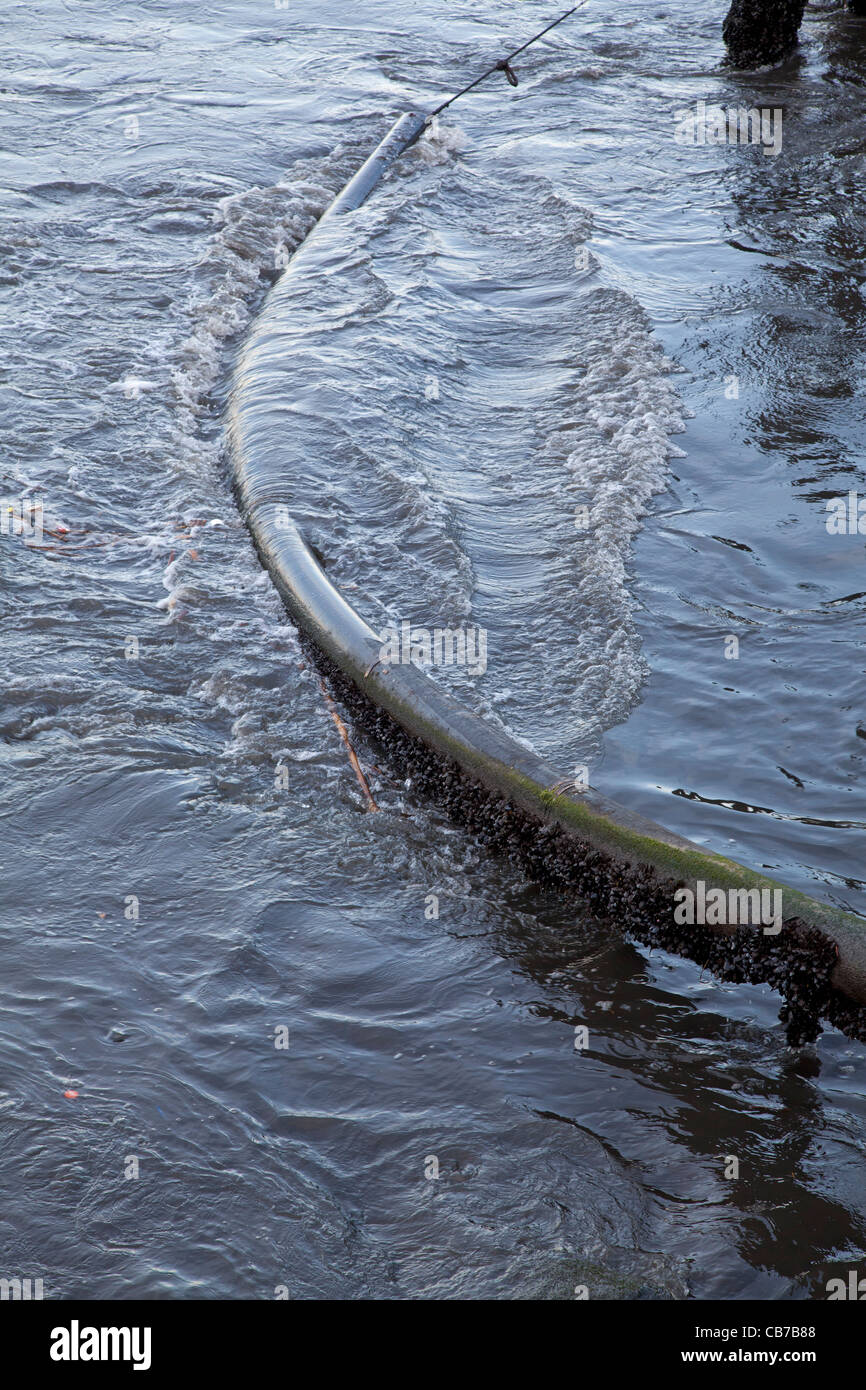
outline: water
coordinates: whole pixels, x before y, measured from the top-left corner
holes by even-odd
[[[42,1277],[48,1297],[378,1297],[567,1298],[580,1283],[595,1297],[812,1298],[863,1254],[863,1047],[831,1031],[802,1053],[787,1051],[769,990],[718,984],[689,963],[632,946],[495,861],[359,749],[382,813],[369,816],[320,693],[236,513],[222,443],[223,411],[235,354],[284,257],[402,108],[432,105],[551,16],[548,4],[527,0],[513,19],[491,2],[290,6],[153,1],[128,14],[98,0],[74,5],[10,4],[3,19],[2,285],[4,318],[2,494],[44,496],[49,530],[40,550],[3,536],[3,847],[0,1275]],[[360,213],[358,241],[335,249],[334,274],[294,300],[297,334],[275,372],[271,443],[297,459],[297,514],[334,575],[369,621],[478,622],[490,633],[487,673],[441,672],[464,697],[563,767],[586,762],[598,787],[691,837],[863,913],[863,538],[827,535],[825,499],[863,488],[863,22],[836,11],[810,11],[799,57],[761,76],[723,74],[720,19],[677,0],[658,9],[593,5],[519,62],[520,88],[490,85],[458,104]],[[698,101],[783,107],[783,152],[676,145],[673,113]]]

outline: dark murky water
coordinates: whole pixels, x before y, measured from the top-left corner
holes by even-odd
[[[864,1253],[864,1048],[831,1031],[800,1054],[786,1050],[770,992],[717,984],[688,963],[635,948],[530,886],[363,756],[383,814],[368,816],[317,687],[235,512],[222,445],[222,410],[238,344],[290,248],[401,108],[431,104],[552,15],[549,4],[527,0],[514,20],[492,3],[311,4],[150,2],[123,13],[103,1],[46,6],[25,2],[3,15],[1,287],[4,307],[2,494],[44,496],[49,530],[40,550],[2,536],[3,842],[0,1275],[43,1277],[47,1297],[299,1297],[567,1297],[581,1283],[596,1297],[822,1297],[826,1278]],[[274,428],[298,462],[297,511],[333,573],[370,621],[480,622],[490,634],[486,674],[449,673],[464,696],[563,766],[587,762],[595,785],[677,830],[863,913],[864,538],[827,534],[825,499],[866,488],[862,453],[865,22],[827,9],[809,13],[798,58],[764,75],[722,74],[721,5],[700,17],[682,1],[587,9],[519,64],[521,87],[489,86],[457,105],[361,214],[365,235],[338,255],[333,275],[295,303],[297,344],[274,379]],[[783,108],[783,151],[676,144],[673,113],[701,101]]]

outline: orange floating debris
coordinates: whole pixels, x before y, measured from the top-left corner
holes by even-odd
[[[80,1093],[76,1090],[69,1089],[64,1092],[64,1098],[71,1099],[78,1098],[79,1094]]]

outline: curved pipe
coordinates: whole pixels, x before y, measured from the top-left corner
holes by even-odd
[[[389,668],[379,661],[381,639],[330,582],[296,527],[287,517],[280,465],[262,463],[245,416],[245,405],[254,405],[260,386],[256,347],[268,340],[276,290],[253,328],[240,357],[230,400],[229,425],[235,480],[240,506],[262,561],[295,622],[372,703],[384,710],[409,734],[459,766],[469,777],[544,825],[555,826],[569,836],[612,858],[626,872],[649,868],[664,883],[687,886],[696,892],[699,880],[707,888],[781,890],[785,924],[798,922],[820,931],[834,943],[839,955],[831,977],[832,985],[860,1004],[866,1004],[866,921],[779,883],[699,846],[590,789],[580,793],[558,790],[564,784],[559,771],[457,701],[414,665]],[[302,274],[307,256],[326,224],[357,209],[401,153],[417,139],[427,122],[423,114],[403,114],[379,146],[333,202],[290,261],[280,280]]]

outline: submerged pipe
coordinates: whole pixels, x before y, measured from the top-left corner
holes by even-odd
[[[380,662],[381,639],[332,584],[287,513],[288,482],[278,462],[264,463],[245,415],[261,387],[256,347],[266,343],[279,316],[280,284],[300,274],[324,227],[359,207],[403,151],[416,141],[429,118],[413,112],[402,115],[366,162],[342,190],[295,253],[269,297],[241,353],[230,399],[229,431],[236,490],[240,507],[261,558],[294,621],[323,655],[350,701],[357,691],[405,733],[405,757],[424,760],[429,750],[465,781],[466,795],[479,790],[505,805],[496,822],[508,820],[512,841],[524,843],[530,830],[545,838],[541,855],[549,865],[554,841],[570,851],[558,858],[575,866],[575,883],[586,883],[590,871],[614,885],[600,895],[592,893],[593,903],[632,927],[641,915],[631,904],[643,892],[658,924],[668,900],[673,921],[675,889],[687,887],[699,898],[702,891],[781,890],[784,922],[776,947],[791,960],[818,951],[829,987],[866,1006],[866,919],[819,901],[700,846],[590,789],[566,792],[560,772],[442,690],[431,677],[413,665],[390,667]],[[777,964],[763,975],[781,988],[785,970]],[[689,954],[681,928],[673,949]],[[714,930],[727,937],[738,929],[725,926]],[[760,923],[749,934],[768,937]],[[787,985],[788,1002],[800,986]],[[562,869],[553,871],[554,881],[566,877]],[[739,929],[736,945],[745,944]]]

